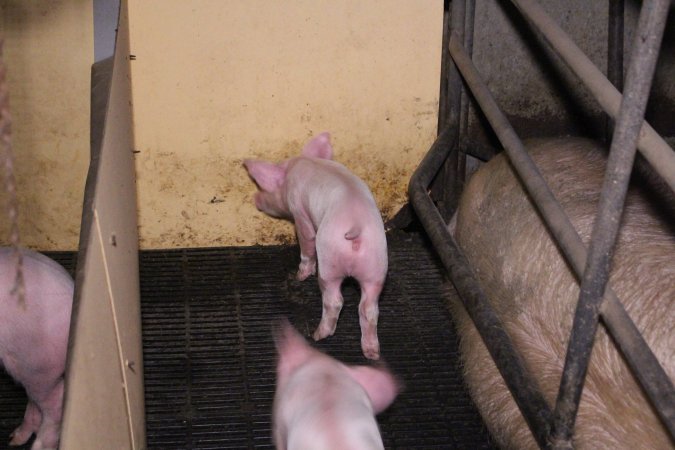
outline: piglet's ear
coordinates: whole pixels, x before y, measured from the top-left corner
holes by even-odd
[[[270,192],[276,191],[284,183],[285,177],[285,170],[281,167],[275,164],[263,161],[248,159],[244,160],[244,164],[249,174],[263,191]]]
[[[279,384],[283,384],[284,380],[299,367],[309,360],[316,352],[295,329],[286,318],[275,326],[274,334],[275,342],[278,354],[277,373]]]
[[[301,154],[304,156],[326,159],[332,159],[333,153],[333,149],[330,140],[330,134],[327,132],[323,132],[310,140],[304,147]]]
[[[389,371],[383,368],[377,368],[366,366],[354,366],[348,368],[350,376],[356,380],[364,389],[367,393],[372,403],[375,414],[378,414],[387,408],[395,399],[401,387],[400,383],[396,379]]]

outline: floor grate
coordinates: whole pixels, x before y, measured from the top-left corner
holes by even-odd
[[[309,336],[319,321],[321,312],[320,292],[315,276],[300,283],[293,278],[299,261],[297,245],[142,251],[140,259],[147,430],[148,449],[222,449],[273,448],[270,436],[271,405],[274,393],[275,351],[271,334],[272,322],[285,315],[304,336]],[[416,234],[389,233],[389,274],[380,301],[380,321],[378,329],[383,357],[406,386],[393,405],[378,418],[386,449],[492,449],[493,445],[464,388],[459,370],[457,340],[441,292],[443,277],[439,264],[423,238]],[[318,348],[347,363],[367,364],[360,351],[360,333],[357,310],[359,291],[356,282],[347,279],[342,289],[345,302],[335,335],[316,344]],[[0,416],[0,432],[10,433],[22,418],[25,399],[22,391],[3,375],[0,379],[0,414],[9,409],[13,418]],[[56,259],[68,268],[68,261]]]

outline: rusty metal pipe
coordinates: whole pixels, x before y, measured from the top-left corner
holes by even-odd
[[[623,87],[624,47],[623,43],[624,39],[624,13],[625,9],[624,0],[609,0],[608,15],[607,63],[607,78],[617,90],[622,91]],[[605,113],[605,142],[610,143],[613,132],[613,119],[609,115]]]
[[[581,278],[587,259],[585,246],[562,208],[553,195],[505,116],[500,110],[485,83],[481,78],[471,60],[455,37],[451,35],[450,44],[450,53],[469,87],[504,148],[523,183],[529,195],[533,198],[549,229],[556,239],[578,278]],[[664,421],[672,421],[675,390],[670,380],[612,290],[608,287],[605,292],[605,299],[600,310],[606,326],[616,341],[631,368]]]
[[[670,0],[648,0],[643,3],[636,32],[626,79],[626,85],[618,118],[614,131],[597,214],[591,237],[586,265],[580,286],[580,292],[575,314],[555,409],[551,437],[555,448],[568,448],[571,444],[573,430],[599,318],[599,310],[609,277],[611,257],[617,236],[634,161],[638,136],[646,108],[666,21]],[[671,428],[671,434],[675,434],[675,429]]]
[[[456,151],[457,129],[447,127],[438,137],[412,176],[408,188],[409,199],[415,211],[459,294],[466,309],[483,339],[490,354],[503,377],[532,432],[535,439],[542,448],[546,445],[552,413],[534,379],[527,370],[522,359],[513,346],[512,342],[498,316],[490,305],[466,259],[457,246],[439,212],[433,203],[427,192],[429,184],[453,150]]]
[[[621,101],[621,94],[557,24],[540,6],[535,0],[511,0],[536,31],[538,31],[549,45],[586,86],[599,103],[603,110],[616,120],[618,115]],[[675,153],[657,132],[645,121],[642,125],[638,142],[638,147],[642,154],[651,164],[655,170],[667,183],[675,193]]]

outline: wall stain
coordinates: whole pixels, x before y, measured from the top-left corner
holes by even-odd
[[[152,149],[145,149],[137,157],[137,164],[144,168],[138,172],[139,231],[141,248],[203,247],[207,246],[240,245],[293,244],[297,242],[293,225],[288,221],[272,218],[257,210],[253,203],[253,196],[257,190],[242,164],[244,158],[236,158],[223,154],[216,154],[208,158],[189,158],[170,152],[153,153]],[[364,180],[371,189],[385,221],[396,213],[407,200],[407,184],[414,167],[405,158],[389,159],[380,152],[358,147],[340,151],[336,148],[335,159]],[[297,140],[289,140],[275,149],[252,147],[250,157],[277,162],[299,154],[304,143]],[[398,154],[408,156],[414,149],[404,146]]]

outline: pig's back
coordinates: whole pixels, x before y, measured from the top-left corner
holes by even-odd
[[[541,387],[550,405],[554,405],[579,289],[575,279],[502,154],[480,169],[467,185],[458,209],[456,237],[513,340]],[[662,204],[652,204],[636,190],[630,191],[613,263],[611,282],[614,289],[671,379],[675,376],[675,244],[670,217]],[[598,330],[577,420],[575,442],[578,448],[641,448],[666,448],[673,445],[602,326]],[[592,142],[578,138],[531,142],[529,146],[531,155],[587,246],[599,198],[605,164],[603,152]],[[527,428],[476,331],[462,307],[455,304],[453,308],[461,336],[466,378],[472,395],[494,436],[506,448],[536,448]]]

